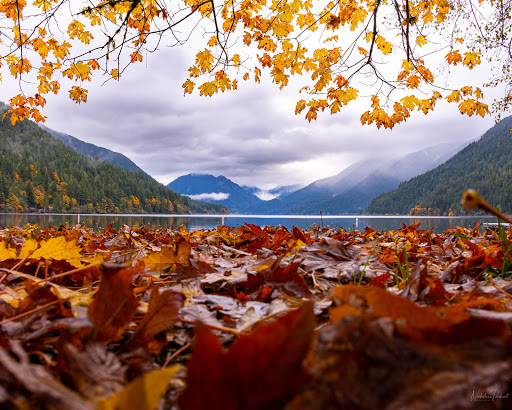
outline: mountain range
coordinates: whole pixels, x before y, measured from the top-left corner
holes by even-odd
[[[477,141],[473,142],[447,161],[434,169],[400,184],[396,190],[376,196],[368,206],[367,212],[373,214],[419,214],[444,215],[465,213],[459,203],[465,190],[470,188],[475,189],[490,203],[507,213],[512,213],[512,116],[509,116],[490,129]]]
[[[179,177],[166,186],[173,190],[197,200],[207,200],[227,206],[235,213],[286,214],[316,214],[320,211],[326,214],[347,214],[362,213],[374,197],[380,194],[397,188],[399,183],[433,168],[444,162],[464,147],[456,144],[444,143],[415,152],[394,160],[370,160],[358,162],[350,166],[335,176],[318,180],[302,188],[296,186],[278,187],[266,192],[266,199],[261,190],[255,187],[241,186],[223,176],[216,177],[208,174],[190,174]]]
[[[2,158],[0,165],[0,211],[25,210],[34,205],[41,207],[53,206],[56,210],[82,212],[208,212],[225,213],[229,207],[233,213],[288,214],[351,214],[361,213],[382,214],[418,214],[441,215],[464,213],[459,204],[462,192],[470,187],[478,190],[492,203],[506,212],[512,212],[512,140],[510,132],[512,128],[512,117],[506,118],[485,133],[480,139],[458,146],[448,143],[433,146],[393,160],[374,159],[355,163],[334,176],[318,180],[306,186],[279,186],[271,190],[239,185],[225,177],[205,174],[190,174],[182,176],[168,184],[168,190],[144,172],[132,161],[122,154],[84,142],[72,136],[26,121],[15,126],[10,125],[7,118],[0,123],[0,151]],[[0,111],[5,111],[7,107],[0,103]]]

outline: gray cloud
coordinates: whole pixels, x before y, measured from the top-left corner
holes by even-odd
[[[360,105],[349,107],[337,115],[321,114],[316,122],[308,123],[303,117],[294,115],[295,101],[301,97],[293,89],[281,92],[268,81],[264,84],[240,83],[239,90],[212,97],[184,96],[181,84],[186,78],[187,61],[192,61],[186,49],[171,49],[150,55],[146,66],[142,64],[135,65],[121,76],[121,81],[109,81],[102,86],[91,84],[87,104],[76,105],[66,98],[65,91],[62,96],[48,98],[48,126],[81,139],[125,154],[156,179],[166,184],[179,176],[193,172],[224,175],[238,183],[266,188],[276,185],[306,183],[335,174],[356,161],[369,158],[396,157],[430,146],[449,141],[463,142],[478,137],[493,124],[493,118],[467,118],[458,114],[455,106],[440,105],[436,111],[426,116],[415,112],[407,123],[392,130],[378,130],[373,126],[362,126],[358,120],[363,110]]]

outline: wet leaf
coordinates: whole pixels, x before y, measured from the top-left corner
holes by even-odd
[[[186,298],[183,294],[168,290],[161,292],[157,286],[152,290],[149,302],[148,310],[131,337],[129,344],[132,346],[140,346],[147,345],[152,342],[156,335],[170,328],[179,319],[178,312],[183,305]],[[159,354],[160,350],[152,352]]]
[[[304,378],[304,372],[302,365],[312,339],[315,320],[311,302],[270,324],[262,324],[249,334],[242,336],[235,341],[228,351],[224,352],[218,340],[206,327],[199,325],[196,330],[196,338],[192,357],[188,364],[187,388],[179,400],[183,410],[192,409],[236,409],[279,408],[296,392]]]
[[[368,409],[461,409],[506,408],[510,399],[507,395],[512,374],[512,361],[508,355],[510,338],[489,337],[480,333],[478,339],[467,338],[457,345],[417,342],[397,337],[394,331],[396,326],[391,319],[366,316],[348,316],[322,329],[316,343],[312,372],[313,381],[287,405],[286,410],[363,408]],[[505,397],[498,397],[492,402],[482,403],[472,399],[478,394],[494,397],[497,393]]]
[[[94,339],[97,341],[108,342],[119,338],[130,322],[136,310],[138,303],[133,291],[132,281],[133,275],[137,273],[134,269],[120,265],[106,264],[102,266],[101,283],[92,303],[88,306],[88,315],[94,324],[96,329]]]
[[[179,234],[175,243],[171,245],[163,245],[160,251],[151,254],[139,260],[144,262],[147,268],[152,271],[157,271],[175,264],[188,265],[191,251],[191,245]]]
[[[8,397],[3,396],[0,403],[8,408],[16,408],[22,405],[26,408],[33,408],[41,403],[51,403],[54,409],[93,410],[94,404],[85,400],[78,394],[74,392],[56,380],[50,372],[42,366],[29,363],[28,358],[22,349],[18,344],[12,347],[18,354],[18,360],[14,359],[10,354],[0,347],[0,377],[1,385],[6,387],[9,386]]]
[[[460,343],[472,338],[499,337],[509,337],[510,331],[506,323],[473,317],[464,310],[466,306],[432,307],[422,307],[407,299],[392,294],[380,288],[374,287],[356,287],[351,285],[334,288],[333,297],[335,307],[330,309],[331,322],[335,322],[349,316],[364,315],[391,319],[398,333],[404,337],[417,342],[438,342],[443,341],[453,343]],[[486,304],[482,300],[480,304]]]
[[[58,236],[45,241],[41,241],[39,242],[33,239],[29,239],[25,241],[19,255],[19,259],[23,259],[26,257],[30,257],[33,259],[41,258],[59,260],[64,260],[76,267],[80,267],[84,265],[80,262],[84,257],[81,252],[81,248],[77,244],[76,240],[67,240],[65,236]]]

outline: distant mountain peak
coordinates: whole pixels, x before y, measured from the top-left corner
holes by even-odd
[[[252,212],[260,206],[264,202],[257,197],[229,179],[222,175],[216,177],[210,174],[205,174],[192,173],[178,177],[166,186],[176,192],[194,199],[201,199],[228,207],[234,213],[248,213]]]

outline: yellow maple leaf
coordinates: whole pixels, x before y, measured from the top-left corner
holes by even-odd
[[[90,66],[87,65],[82,62],[80,62],[76,64],[72,64],[71,67],[75,73],[75,76],[83,81],[91,81],[91,77],[90,76],[91,70]]]
[[[480,53],[478,52],[473,53],[469,52],[465,52],[464,55],[464,59],[462,63],[463,65],[468,66],[469,69],[473,69],[475,66],[481,63]]]
[[[208,42],[207,43],[208,46],[211,47],[212,47],[218,44],[217,37],[218,36],[212,36]]]
[[[340,111],[341,107],[341,103],[339,101],[335,101],[331,104],[330,108],[331,114],[334,114]]]
[[[234,54],[231,60],[232,61],[234,66],[237,67],[240,65],[240,55],[238,54]]]
[[[476,108],[475,101],[471,99],[469,99],[462,101],[459,105],[459,110],[461,114],[465,114],[471,117],[474,113]]]
[[[73,86],[69,92],[69,97],[77,103],[86,102],[87,100],[87,90],[79,87],[77,86]]]
[[[15,248],[8,248],[6,244],[6,241],[2,241],[1,243],[0,241],[0,260],[5,261],[3,260],[12,259],[19,259]]]
[[[156,410],[171,381],[182,368],[180,364],[150,371],[135,379],[128,384],[121,390],[110,397],[99,402],[95,410],[111,410],[132,408],[133,409],[139,409]]]
[[[358,50],[360,54],[366,57],[368,53],[368,52],[365,48],[358,46]]]
[[[191,94],[194,88],[195,84],[194,82],[193,82],[189,79],[188,78],[182,86],[183,89],[184,87],[184,94],[188,93]]]
[[[77,268],[84,265],[80,262],[84,257],[81,252],[81,248],[77,244],[77,240],[67,241],[64,236],[58,236],[45,241],[41,241],[39,242],[34,239],[29,239],[24,242],[18,258],[23,259],[27,257],[35,259],[41,258],[59,260],[64,260]]]
[[[160,251],[154,252],[147,256],[140,259],[150,271],[158,271],[164,268],[177,264],[188,265],[189,263],[189,258],[191,251],[191,246],[186,240],[182,240],[172,246],[164,245],[162,246]]]
[[[461,94],[458,90],[454,90],[451,94],[446,97],[446,100],[449,102],[454,102],[452,101],[459,102],[461,98]]]
[[[421,35],[416,38],[416,44],[420,47],[421,47],[427,44],[427,41],[424,35]]]
[[[413,95],[409,95],[401,99],[402,105],[410,111],[413,111],[415,107],[415,106],[419,106],[420,102],[418,98]]]
[[[205,73],[210,71],[213,65],[214,59],[214,57],[211,52],[207,49],[206,49],[202,52],[198,52],[196,55],[196,63],[201,71],[201,72]]]
[[[202,95],[211,97],[214,94],[218,92],[218,88],[219,88],[216,81],[211,81],[213,82],[207,82],[199,86],[200,93],[201,97]]]
[[[307,104],[306,100],[302,99],[303,100],[298,101],[296,105],[295,113],[296,115],[299,114],[306,108]]]

